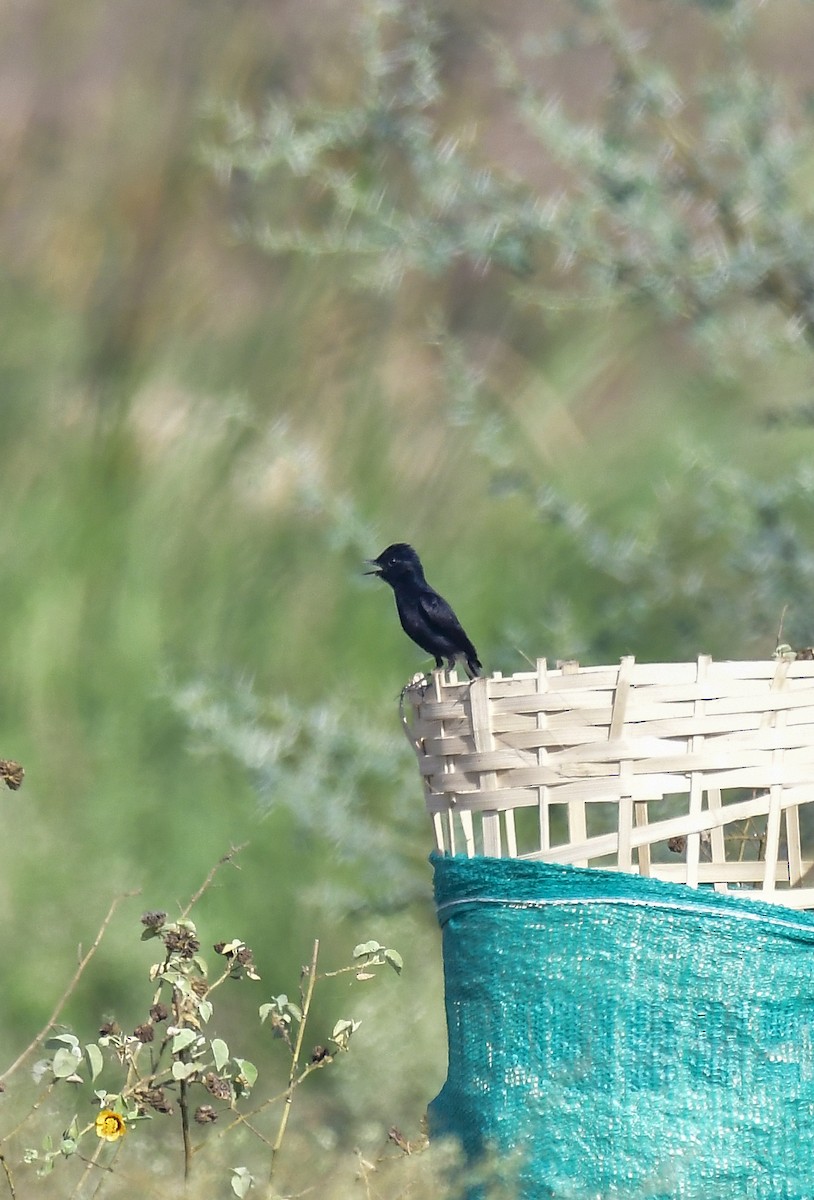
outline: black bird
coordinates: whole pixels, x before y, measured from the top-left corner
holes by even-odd
[[[450,606],[426,581],[420,560],[414,549],[408,544],[399,543],[388,546],[376,559],[366,560],[374,569],[365,573],[378,575],[393,588],[398,612],[402,627],[410,638],[435,658],[436,668],[441,668],[445,657],[451,670],[454,666],[458,656],[465,659],[465,668],[470,679],[478,676],[482,669],[476,650],[464,631]]]

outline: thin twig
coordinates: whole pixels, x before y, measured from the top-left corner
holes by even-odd
[[[272,1147],[268,1179],[269,1185],[271,1185],[276,1157],[282,1145],[291,1111],[294,1090],[300,1080],[297,1080],[299,1060],[302,1049],[309,1012],[317,976],[317,966],[319,950],[319,940],[315,938],[310,966],[308,970],[308,982],[302,1000],[302,1016],[300,1021],[289,1073],[289,1081],[277,1136]]]
[[[14,1186],[13,1180],[9,1166],[4,1155],[0,1154],[0,1164],[5,1175],[6,1181],[8,1185],[9,1193],[12,1199],[12,1200],[16,1200],[16,1192]]]
[[[371,1188],[370,1175],[377,1170],[375,1165],[364,1158],[362,1152],[357,1149],[356,1153],[359,1170],[359,1176],[364,1184],[366,1200],[373,1200],[373,1192]]]
[[[193,1155],[209,1144],[211,1140],[218,1140],[228,1133],[238,1125],[245,1125],[263,1141],[269,1144],[267,1139],[256,1131],[249,1123],[250,1119],[258,1115],[271,1105],[284,1099],[289,1095],[290,1087],[286,1087],[285,1089],[266,1099],[254,1109],[245,1113],[236,1112],[234,1119],[226,1126],[220,1128],[215,1138],[201,1143],[193,1148]],[[328,1059],[307,1064],[296,1078],[293,1085],[294,1090],[314,1071],[324,1068],[328,1064]]]
[[[58,1002],[50,1018],[32,1041],[5,1072],[0,1077],[0,1084],[4,1083],[18,1068],[31,1052],[37,1049],[56,1023],[64,1007],[98,948],[117,908],[123,900],[139,895],[139,889],[121,894],[114,898],[93,943],[78,965],[77,969]]]
[[[235,857],[247,847],[249,843],[247,842],[237,846],[232,846],[229,852],[217,861],[210,870],[201,886],[194,894],[180,914],[181,919],[186,918],[190,912],[210,886],[221,867],[232,862]]]
[[[93,1154],[90,1159],[83,1158],[82,1161],[86,1163],[85,1168],[70,1195],[69,1200],[74,1200],[81,1195],[85,1181],[92,1171],[94,1167],[98,1166],[98,1159],[101,1155],[104,1143],[100,1141],[97,1145]]]
[[[776,637],[775,646],[780,647],[782,638],[785,617],[789,606],[787,602],[783,607],[781,614],[777,633]]]
[[[190,1137],[189,1120],[188,1084],[186,1079],[182,1079],[180,1083],[179,1096],[179,1105],[181,1116],[182,1135],[184,1152],[184,1178],[186,1182],[189,1178],[191,1168],[192,1150]]]
[[[0,1142],[0,1144],[4,1144],[14,1137],[27,1122],[40,1108],[51,1093],[55,1085],[55,1081],[51,1081],[46,1087],[34,1103],[31,1108],[15,1127],[5,1134]]]

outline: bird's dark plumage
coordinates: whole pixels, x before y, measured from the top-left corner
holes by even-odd
[[[426,581],[419,557],[409,544],[397,543],[386,548],[376,559],[368,560],[368,564],[375,569],[365,573],[378,575],[393,588],[399,617],[403,628],[410,638],[435,658],[436,667],[441,669],[445,658],[450,668],[454,667],[456,658],[463,657],[467,673],[471,679],[480,674],[482,667],[475,648],[467,636],[450,606]]]

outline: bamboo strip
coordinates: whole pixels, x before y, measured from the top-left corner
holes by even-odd
[[[766,827],[764,856],[765,868],[763,887],[764,896],[768,899],[775,888],[775,870],[778,859],[781,816],[782,788],[779,784],[770,788],[770,805]],[[781,661],[777,665],[772,684],[772,689],[779,690],[784,689],[790,663]],[[773,728],[784,728],[786,715],[784,710],[765,714],[766,718]],[[773,753],[776,763],[781,767],[785,756],[784,750],[779,746]]]
[[[688,835],[686,857],[686,882],[688,886],[698,887],[700,852],[700,831]],[[690,778],[689,812],[691,817],[699,818],[702,808],[704,785],[704,774],[700,771],[693,771]],[[696,680],[702,684],[709,670],[711,660],[708,655],[699,655],[697,662]],[[704,734],[696,734],[690,740],[689,749],[694,756],[703,754]],[[702,717],[705,712],[706,701],[699,699],[694,702],[694,718]]]
[[[814,662],[792,659],[721,663],[702,655],[695,663],[643,664],[628,656],[617,666],[582,667],[568,662],[551,671],[541,659],[534,671],[470,682],[436,671],[428,688],[406,688],[404,704],[414,714],[404,727],[418,758],[437,848],[586,863],[684,881],[692,886],[710,883],[723,892],[740,883],[751,894],[804,908],[814,892],[814,867],[800,811],[814,803]],[[536,807],[535,827],[515,820],[515,809]],[[685,860],[661,862],[669,838]]]
[[[545,784],[537,788],[538,796],[538,817],[540,846],[543,851],[547,850],[551,843],[550,824],[550,790]],[[537,659],[537,690],[540,695],[544,694],[548,685],[548,675],[546,659]],[[541,709],[536,715],[535,722],[538,737],[546,732],[547,717]],[[547,755],[544,742],[539,740],[536,749],[538,766],[542,767],[545,763]]]
[[[634,847],[646,842],[665,841],[671,838],[685,836],[711,828],[709,820],[712,815],[708,811],[699,818],[688,815],[654,822],[648,826],[633,830],[630,841]],[[582,859],[593,859],[616,853],[618,849],[618,832],[587,839],[584,843],[551,848],[546,860],[572,863]],[[753,800],[731,805],[714,815],[719,820],[744,820],[751,816],[766,815],[768,808],[764,796]],[[784,790],[775,802],[780,811],[790,803],[789,792]],[[524,856],[531,858],[539,857],[539,852]]]
[[[480,677],[473,682],[469,691],[470,716],[476,749],[481,752],[478,757],[488,762],[498,756],[493,751],[493,739],[491,729],[488,689],[489,681],[487,677]],[[495,857],[501,857],[501,841],[499,816],[497,809],[489,809],[482,812],[482,831],[484,855]],[[487,794],[497,788],[497,778],[489,766],[477,769],[484,771],[479,784],[482,791]]]

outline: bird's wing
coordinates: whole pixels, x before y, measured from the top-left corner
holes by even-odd
[[[442,597],[433,591],[422,591],[418,597],[420,607],[429,625],[438,633],[449,640],[463,651],[476,657],[476,651],[450,606]]]

